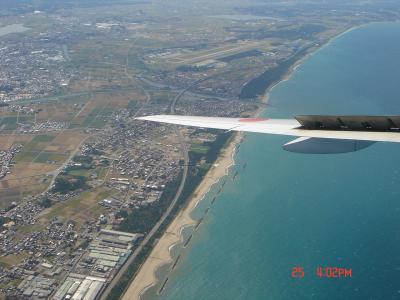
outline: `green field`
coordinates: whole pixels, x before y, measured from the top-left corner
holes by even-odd
[[[4,125],[4,130],[15,130],[17,127],[17,117],[11,116],[7,116],[9,117],[5,117],[0,120],[0,127],[3,127]]]
[[[80,169],[76,169],[70,170],[66,173],[70,174],[68,175],[79,176],[89,177],[89,171],[90,171],[89,169],[81,168]]]
[[[201,154],[205,154],[209,151],[210,147],[209,146],[197,143],[195,143],[191,145],[190,151]]]
[[[16,155],[15,160],[17,162],[32,162],[40,153],[40,151],[37,151],[23,150]]]
[[[55,137],[54,135],[39,135],[35,136],[32,140],[32,142],[48,142],[52,141]]]
[[[67,159],[66,155],[54,152],[41,152],[36,158],[34,161],[34,162],[41,163],[45,163],[49,161],[53,161],[59,163],[60,163]]]

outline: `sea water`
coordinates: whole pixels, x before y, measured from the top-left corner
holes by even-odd
[[[239,173],[235,180],[229,178],[212,206],[210,202],[219,189],[213,188],[194,214],[198,218],[207,207],[211,208],[186,249],[174,250],[182,255],[175,269],[163,272],[162,283],[167,275],[168,281],[160,295],[149,294],[150,298],[171,300],[212,299],[280,299],[284,300],[303,299],[400,299],[400,144],[379,143],[359,152],[334,155],[308,155],[285,152],[280,146],[292,138],[248,133],[236,157],[236,165],[230,174]],[[292,75],[290,79],[274,87],[265,117],[291,117],[298,114],[378,114],[400,115],[400,23],[380,23],[361,27],[340,36],[308,58]],[[353,277],[329,278],[316,276],[317,267],[334,267],[351,269]],[[304,278],[292,278],[292,271],[298,265],[304,272]]]

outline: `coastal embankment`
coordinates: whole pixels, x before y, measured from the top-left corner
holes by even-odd
[[[176,245],[181,244],[185,244],[182,233],[183,229],[189,226],[195,226],[199,223],[191,217],[191,214],[196,207],[199,201],[203,199],[213,185],[219,181],[222,177],[228,174],[229,167],[234,163],[235,148],[244,136],[241,134],[236,134],[229,142],[229,143],[221,152],[221,154],[214,165],[208,172],[189,200],[187,206],[182,210],[172,222],[159,240],[127,289],[121,299],[126,300],[133,300],[140,299],[148,290],[159,282],[156,273],[160,267],[170,264],[176,266],[178,258],[174,261],[170,250]],[[287,80],[300,64],[310,55],[318,50],[337,36],[352,29],[348,29],[332,38],[326,41],[324,45],[315,45],[297,52],[293,57],[281,62],[277,69],[273,70],[271,75],[267,71],[247,84],[242,95],[242,99],[259,97],[261,102],[267,104],[269,94],[273,88],[281,82]],[[265,107],[261,107],[253,115],[257,116],[264,112]],[[161,290],[167,285],[168,279],[164,279]]]
[[[156,270],[164,265],[173,263],[173,259],[170,252],[174,245],[184,243],[182,234],[182,230],[189,226],[195,226],[198,222],[191,217],[191,213],[215,183],[228,174],[229,167],[233,165],[235,149],[242,137],[239,133],[231,138],[229,143],[221,152],[219,157],[195,191],[193,195],[185,208],[181,210],[175,219],[168,227],[164,234],[153,249],[151,253],[138,272],[122,298],[124,300],[140,299],[140,296],[157,283]]]
[[[398,299],[398,288],[396,262],[399,249],[399,205],[398,164],[393,163],[398,152],[398,144],[381,143],[362,151],[341,155],[314,156],[295,154],[283,151],[279,148],[289,138],[249,134],[235,157],[235,167],[231,169],[229,178],[239,170],[235,183],[228,180],[206,219],[191,240],[189,249],[173,248],[173,256],[182,253],[174,272],[169,265],[159,270],[159,283],[142,297],[143,300],[210,299],[356,299]],[[396,59],[400,48],[399,24],[384,23],[357,29],[342,36],[305,60],[288,81],[275,87],[270,94],[268,117],[285,118],[301,113],[324,114],[400,114],[397,100],[398,84],[393,78],[398,78],[399,63]],[[364,275],[350,280],[340,280],[333,283],[315,276],[315,269],[322,264],[328,266],[340,265],[351,268]],[[208,195],[194,212],[193,217],[200,217],[224,179]],[[304,268],[307,285],[291,278],[292,267],[300,264]],[[376,270],[384,266],[386,271],[376,277]],[[240,171],[243,161],[249,165],[244,172]],[[385,55],[376,56],[385,48]],[[162,295],[157,295],[163,286]]]
[[[133,300],[140,299],[148,290],[159,282],[156,272],[164,265],[175,264],[171,252],[172,249],[175,245],[188,243],[183,238],[182,230],[189,226],[195,226],[199,223],[191,217],[191,214],[198,204],[206,195],[210,191],[211,187],[215,184],[223,177],[228,175],[229,167],[234,164],[234,158],[237,147],[239,143],[243,138],[243,134],[237,133],[228,143],[228,144],[222,151],[216,162],[204,178],[193,194],[187,205],[177,216],[157,243],[129,286],[126,290],[122,298],[124,300]],[[263,82],[264,88],[264,96],[260,99],[262,103],[266,104],[268,100],[268,95],[273,88],[283,80],[289,78],[295,67],[307,55],[307,51],[303,51],[302,55],[296,55],[296,60],[290,60],[291,64],[285,65],[285,70],[281,69],[275,73],[275,78],[270,78]],[[254,116],[258,116],[264,111],[265,107],[261,107],[254,112]],[[166,278],[162,285],[162,290],[167,283]],[[257,89],[257,93],[253,94],[255,98],[261,91]],[[260,84],[258,77],[254,80]]]

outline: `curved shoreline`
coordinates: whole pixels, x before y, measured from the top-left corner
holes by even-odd
[[[297,69],[300,66],[311,56],[315,54],[327,46],[334,40],[356,29],[375,23],[376,22],[371,22],[365,24],[354,26],[347,29],[337,35],[330,38],[324,43],[320,45],[314,50],[307,53],[301,58],[294,63],[288,70],[287,74],[286,74],[278,81],[267,89],[262,98],[261,102],[265,104],[268,103],[269,98],[270,94],[275,87],[284,82],[290,79],[293,74]],[[262,109],[261,111],[257,111],[257,115],[263,111]]]
[[[161,280],[157,278],[156,271],[161,267],[173,263],[173,258],[170,251],[177,245],[184,243],[182,231],[189,226],[196,226],[197,222],[191,217],[191,213],[210,191],[211,187],[218,183],[220,179],[228,175],[230,167],[234,164],[234,155],[236,147],[242,136],[240,133],[234,136],[227,146],[222,151],[222,152],[203,180],[197,188],[185,208],[181,210],[158,241],[156,245],[125,292],[122,298],[124,300],[140,299],[149,289],[157,284]]]
[[[123,295],[122,300],[133,300],[140,299],[149,289],[157,284],[160,280],[156,274],[157,270],[161,267],[173,263],[173,258],[170,251],[176,246],[184,243],[182,232],[183,229],[189,226],[196,226],[197,221],[192,218],[191,214],[197,206],[209,192],[212,186],[216,184],[225,176],[229,174],[229,168],[234,165],[235,149],[242,138],[243,134],[237,133],[220,155],[216,162],[207,174],[205,178],[196,189],[193,195],[184,209],[180,211],[176,217],[159,240],[156,245]],[[363,26],[371,24],[369,23],[349,28],[329,39],[323,44],[312,51],[307,53],[290,67],[287,73],[277,82],[269,87],[261,98],[261,102],[265,104],[268,103],[270,94],[275,87],[281,83],[288,80],[302,63],[312,55],[316,53],[337,38],[351,31]],[[258,116],[267,109],[261,106],[253,115]]]

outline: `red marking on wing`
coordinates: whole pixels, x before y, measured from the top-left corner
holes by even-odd
[[[239,119],[239,122],[259,122],[269,120],[265,118],[242,118],[244,119]]]

